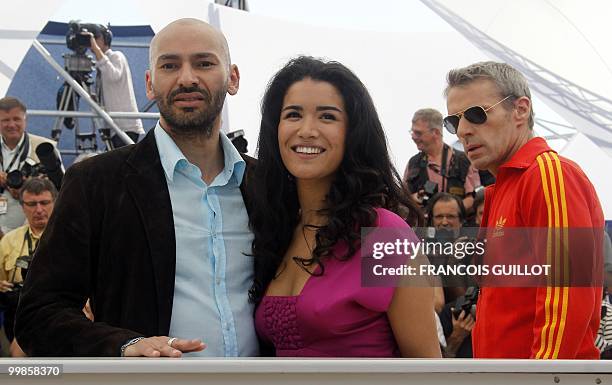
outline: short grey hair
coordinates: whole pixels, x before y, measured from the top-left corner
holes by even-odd
[[[504,104],[505,109],[509,110],[514,100],[524,96],[532,100],[531,95],[527,81],[523,74],[508,64],[490,61],[485,62],[478,62],[463,68],[452,69],[447,76],[447,86],[443,94],[447,97],[451,88],[465,86],[477,80],[489,80],[495,83],[502,97],[511,96]],[[533,130],[534,124],[534,118],[533,105],[531,105],[528,123],[529,128]]]
[[[441,113],[437,110],[432,108],[423,108],[425,109],[420,109],[415,112],[412,119],[412,124],[414,124],[418,121],[422,121],[426,123],[430,129],[430,130],[435,129],[439,129],[442,135],[443,129],[442,131],[443,123],[443,117]]]
[[[54,202],[59,192],[58,191],[52,182],[48,179],[39,177],[30,177],[24,182],[22,187],[19,193],[19,201],[22,206],[23,204],[23,199],[24,191],[34,195],[39,195],[46,191],[50,192]]]
[[[27,109],[26,108],[25,104],[19,99],[15,97],[6,96],[8,97],[1,98],[0,101],[0,111],[4,111],[7,112],[13,109],[14,108],[18,108],[24,112],[25,113]]]

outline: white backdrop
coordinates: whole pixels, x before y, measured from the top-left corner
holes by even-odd
[[[438,108],[444,115],[446,108],[442,94],[447,70],[489,58],[458,33],[447,27],[437,32],[428,27],[418,30],[420,14],[405,14],[405,23],[414,27],[406,32],[391,31],[383,32],[316,27],[302,23],[267,17],[210,4],[202,0],[183,0],[173,2],[172,6],[145,0],[124,0],[125,9],[137,9],[140,20],[148,20],[155,32],[170,21],[180,17],[197,17],[219,26],[228,38],[233,60],[240,68],[241,82],[238,95],[227,99],[224,127],[230,130],[244,129],[249,143],[250,153],[254,151],[258,134],[260,101],[269,79],[288,59],[299,54],[306,54],[340,61],[354,71],[370,90],[387,134],[393,159],[400,173],[416,149],[409,136],[410,120],[415,109],[426,107]],[[592,11],[591,21],[597,23],[609,16],[596,12],[597,6],[604,10],[611,8],[608,3],[595,0],[579,3],[563,0],[557,2],[520,0],[510,5],[506,2],[473,0],[459,3],[444,1],[447,6],[466,17],[478,27],[512,48],[576,83],[612,98],[612,73],[609,69],[611,46],[599,36],[595,37],[585,36],[596,27],[578,28],[576,23],[588,24],[589,18],[581,16],[569,21],[563,16],[583,8],[581,15]],[[10,83],[10,68],[16,70],[34,37],[62,2],[58,0],[46,1],[23,0],[3,4],[0,31],[0,95],[4,95]],[[608,219],[612,219],[612,197],[605,176],[605,166],[610,163],[610,157],[604,153],[598,166],[591,165],[592,151],[573,150],[570,157],[584,167],[597,189]],[[372,16],[378,17],[385,12],[384,2],[372,2]],[[534,104],[535,113],[547,109],[535,95]],[[22,31],[22,39],[6,39],[15,31]],[[444,139],[451,143],[455,138],[447,134]]]

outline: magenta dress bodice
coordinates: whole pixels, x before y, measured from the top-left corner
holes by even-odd
[[[277,356],[328,357],[399,357],[399,351],[386,313],[394,293],[395,287],[362,287],[360,250],[349,259],[343,261],[336,258],[324,258],[324,275],[313,275],[309,277],[300,294],[296,296],[264,296],[255,313],[255,322],[256,330],[263,342],[271,344],[275,347]],[[377,209],[378,216],[377,227],[409,227],[400,217],[385,209]],[[343,255],[347,247],[338,246],[334,250],[334,255]],[[314,272],[320,272],[320,265]]]

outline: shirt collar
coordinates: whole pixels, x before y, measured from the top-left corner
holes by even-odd
[[[518,169],[528,168],[536,159],[539,155],[545,152],[557,152],[550,148],[544,138],[538,137],[534,137],[526,143],[506,162],[499,167],[501,168],[520,168]]]
[[[224,157],[224,167],[221,173],[215,179],[212,185],[226,185],[231,179],[238,187],[241,183],[244,175],[246,164],[239,153],[224,133],[220,133],[220,141]],[[179,162],[189,162],[174,141],[160,125],[159,120],[154,129],[154,133],[157,144],[161,162],[165,173],[168,180],[173,181],[174,172]]]
[[[231,179],[238,187],[241,183],[245,172],[246,164],[242,157],[229,138],[222,132],[220,134],[220,141],[224,154],[224,169],[221,174],[225,176],[219,181],[223,184],[227,183]]]
[[[29,232],[29,234],[32,240],[37,241],[39,240],[43,233],[42,234],[42,231],[40,235],[35,235],[35,234],[30,226],[28,224],[27,232]]]
[[[26,133],[24,131],[21,138],[13,150],[9,149],[5,142],[4,138],[0,135],[0,140],[2,148],[3,149],[9,152],[16,151],[21,145],[25,139],[25,137]]]
[[[187,161],[185,157],[174,141],[160,125],[158,121],[154,129],[154,133],[159,153],[162,166],[168,180],[173,181],[174,172],[177,165],[180,161]]]

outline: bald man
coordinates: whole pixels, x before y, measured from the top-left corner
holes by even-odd
[[[248,301],[248,290],[253,278],[253,262],[250,253],[252,235],[248,228],[246,187],[252,159],[241,156],[220,129],[222,107],[227,94],[236,95],[239,85],[239,69],[231,63],[227,43],[221,32],[200,20],[182,19],[169,24],[153,38],[150,48],[150,68],[146,73],[146,96],[157,101],[161,118],[140,143],[97,156],[72,166],[67,172],[55,209],[30,270],[17,313],[16,338],[29,356],[115,356],[180,357],[184,355],[223,356],[258,356],[258,346],[253,324],[253,306]],[[89,297],[95,321],[90,321],[80,312]]]

